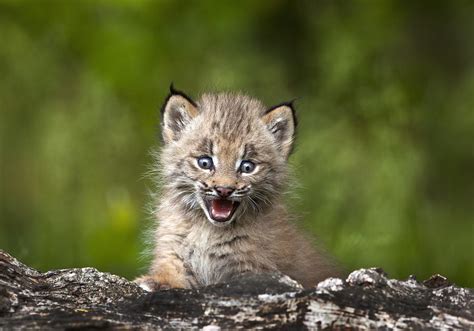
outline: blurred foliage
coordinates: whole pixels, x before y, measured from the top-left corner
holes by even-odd
[[[269,105],[296,98],[299,117],[298,148],[291,159],[301,186],[292,207],[301,215],[306,229],[316,235],[347,269],[380,265],[393,276],[406,277],[412,273],[422,278],[438,272],[463,285],[474,287],[474,199],[474,4],[469,1],[438,2],[366,1],[106,1],[25,1],[1,0],[0,11],[0,247],[41,270],[88,265],[130,277],[144,271],[148,260],[139,258],[146,246],[144,235],[151,222],[147,209],[151,180],[144,175],[151,164],[150,148],[157,146],[158,110],[171,81],[192,95],[211,90],[241,90],[263,99]]]

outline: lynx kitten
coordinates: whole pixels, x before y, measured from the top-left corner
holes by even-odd
[[[184,93],[172,89],[162,108],[162,128],[163,146],[159,154],[157,166],[161,175],[162,189],[155,215],[159,223],[155,232],[155,254],[149,275],[138,278],[136,282],[149,291],[164,288],[193,288],[225,281],[242,273],[249,272],[259,273],[277,270],[292,277],[306,287],[313,286],[327,277],[337,275],[338,271],[325,255],[315,250],[305,236],[298,232],[285,207],[282,196],[289,180],[287,160],[292,149],[296,125],[295,114],[291,103],[285,103],[268,109],[259,101],[244,95],[227,93],[217,94],[204,94],[196,103]]]

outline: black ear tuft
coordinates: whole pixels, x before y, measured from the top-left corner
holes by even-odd
[[[172,81],[170,84],[169,90],[171,95],[175,94],[179,94],[177,90],[175,89],[174,84]]]
[[[178,95],[184,98],[189,102],[195,106],[197,106],[197,105],[191,97],[184,92],[175,88],[173,83],[172,81],[169,88],[170,92],[169,97],[173,95]]]
[[[169,88],[169,93],[165,99],[164,103],[163,104],[160,109],[160,120],[162,124],[163,122],[163,118],[166,106],[171,97],[175,95],[180,96],[184,98],[195,107],[197,107],[197,105],[192,98],[185,93],[175,88],[173,82],[171,82]]]
[[[286,106],[290,108],[292,113],[294,128],[296,129],[298,126],[298,120],[296,115],[295,104],[300,98],[294,98],[289,101],[283,102],[268,109],[265,113],[266,114],[267,114],[276,109],[282,106]]]

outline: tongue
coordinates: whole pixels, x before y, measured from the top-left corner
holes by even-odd
[[[229,200],[221,199],[216,199],[211,201],[211,207],[210,209],[212,218],[218,220],[226,220],[231,215],[233,208],[233,202]]]

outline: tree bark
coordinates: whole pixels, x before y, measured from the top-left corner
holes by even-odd
[[[258,275],[244,275],[230,282],[193,290],[174,289],[148,293],[133,283],[115,275],[100,272],[93,268],[64,269],[41,273],[27,266],[0,250],[0,328],[137,328],[168,329],[172,328],[216,330],[220,329],[253,328],[273,329],[368,328],[421,328],[425,329],[451,328],[474,329],[474,290],[451,285],[444,277],[437,275],[422,283],[410,278],[405,281],[390,279],[379,269],[363,269],[352,272],[346,280],[331,278],[324,281],[312,289],[304,289],[288,277],[277,273]]]

